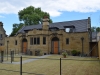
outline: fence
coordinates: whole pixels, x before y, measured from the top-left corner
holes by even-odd
[[[5,55],[10,55],[12,50],[13,52],[14,50],[14,55],[24,54],[25,55],[37,55],[35,54],[37,50],[37,52],[41,50],[37,49],[28,49],[27,48],[26,53],[22,53],[20,49],[15,49],[17,48],[14,49],[2,50],[1,49],[0,54],[1,54],[1,51],[4,51],[4,55],[7,56]]]
[[[28,56],[29,57],[25,57],[19,56],[21,57],[14,57],[14,59],[14,60],[13,60],[12,59],[10,63],[9,59],[8,61],[5,61],[0,64],[1,66],[0,65],[0,70],[2,70],[3,74],[1,75],[5,74],[3,75],[12,75],[10,74],[15,75],[67,75],[65,71],[67,71],[68,67],[66,70],[66,67],[71,66],[70,69],[71,67],[76,69],[78,66],[74,67],[74,65],[76,62],[81,63],[84,61],[87,61],[84,63],[88,62],[87,63],[90,61],[93,62],[97,62],[100,60],[89,60],[85,59],[87,60],[74,59],[70,58],[72,59],[58,58],[43,58],[46,56],[38,57],[40,58],[36,57],[33,57],[35,58]],[[21,62],[12,62],[15,61],[19,61]],[[10,67],[7,67],[7,65],[10,65]],[[31,61],[35,61],[35,62],[29,62]],[[73,65],[67,65],[67,64],[71,64]],[[72,64],[72,63],[73,62],[75,63]],[[19,60],[16,60],[15,59],[17,59]],[[38,60],[36,61],[34,60]],[[70,60],[71,62],[69,62]],[[13,52],[12,53],[13,55]],[[100,65],[100,62],[99,63]],[[5,64],[2,64],[3,63]],[[3,66],[5,67],[2,67]],[[8,68],[10,69],[7,69]]]
[[[10,55],[12,50],[13,51],[14,51],[14,55],[20,54],[21,53],[19,49],[12,49],[14,50],[9,49],[8,50],[8,54]],[[5,55],[7,55],[7,50],[3,51],[5,52]]]

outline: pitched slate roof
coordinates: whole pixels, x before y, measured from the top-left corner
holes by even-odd
[[[64,26],[75,26],[75,31],[73,32],[86,32],[88,30],[87,26],[88,28],[87,23],[88,25],[88,19],[82,19],[84,20],[79,20],[69,21],[61,22],[51,23],[49,24],[49,28],[53,27],[57,27],[59,29],[65,29]],[[34,25],[21,27],[23,28],[19,30],[18,33],[24,33],[25,30],[40,29],[42,29],[42,24],[38,24],[40,25]]]

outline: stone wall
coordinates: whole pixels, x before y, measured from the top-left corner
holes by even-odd
[[[77,50],[81,52],[82,52],[82,42],[81,38],[84,37],[83,44],[83,50],[84,54],[87,54],[89,51],[89,38],[88,33],[67,33],[66,35],[66,31],[63,35],[63,44],[62,42],[63,46],[63,49],[70,50]],[[66,42],[66,38],[69,38],[69,44],[67,46],[66,44],[65,40]]]
[[[8,52],[9,54],[11,50],[13,50],[17,53],[21,51],[21,38],[17,37],[19,36],[14,37],[16,36],[12,37],[6,37],[5,40],[5,50],[7,50],[7,45],[8,47]],[[15,45],[15,40],[17,40],[17,45]],[[8,40],[8,44],[7,42]]]

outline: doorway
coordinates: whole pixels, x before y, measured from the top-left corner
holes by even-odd
[[[22,53],[26,53],[27,49],[27,39],[25,37],[22,41]]]
[[[54,54],[58,54],[59,52],[59,39],[56,37],[52,38],[52,42],[51,40],[52,43],[51,48],[52,48],[51,52]]]

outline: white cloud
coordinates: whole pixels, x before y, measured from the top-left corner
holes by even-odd
[[[95,12],[99,10],[100,10],[100,0],[8,0],[10,1],[6,0],[0,0],[0,13],[4,13],[8,14],[12,13],[17,14],[19,10],[20,10],[26,7],[31,5],[37,7],[41,7],[42,10],[48,12],[49,12],[52,17],[60,16],[62,13],[62,11],[68,11],[73,12],[71,11],[80,12],[84,12],[82,13],[91,12]]]

